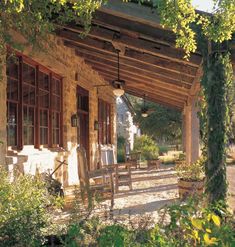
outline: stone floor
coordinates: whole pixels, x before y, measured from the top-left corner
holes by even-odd
[[[174,169],[174,165],[161,165],[160,169],[157,170],[155,169],[150,170],[146,169],[133,170],[132,172],[133,190],[131,191],[126,187],[121,188],[122,191],[115,195],[115,202],[113,214],[115,219],[124,223],[134,218],[149,217],[155,223],[158,219],[158,210],[166,205],[170,205],[178,200],[177,178]],[[235,210],[235,166],[228,166],[229,194],[230,194],[229,203],[233,210]],[[99,206],[94,210],[93,214],[98,215],[101,217],[107,217],[109,210],[110,205],[110,201],[106,200],[99,204]],[[58,215],[61,220],[65,220],[69,215],[68,211],[63,214]]]
[[[132,170],[132,182],[133,190],[131,191],[127,188],[121,187],[119,193],[115,195],[114,216],[118,218],[123,221],[129,217],[133,218],[137,216],[150,216],[155,222],[158,217],[157,210],[178,200],[177,179],[172,165],[162,165],[160,169],[155,169],[147,170],[149,169]]]

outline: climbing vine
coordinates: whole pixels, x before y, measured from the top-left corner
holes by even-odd
[[[206,175],[207,179],[206,188],[210,202],[214,202],[218,200],[226,198],[227,185],[226,184],[226,147],[228,140],[228,136],[230,129],[230,97],[229,93],[232,82],[232,78],[233,72],[230,58],[228,41],[232,40],[235,29],[235,0],[214,0],[213,14],[195,12],[191,0],[152,0],[152,5],[156,7],[159,13],[162,26],[170,29],[176,34],[176,46],[185,50],[185,58],[189,58],[191,52],[200,51],[203,57],[203,77],[201,82],[202,86],[201,104],[202,108],[200,114],[201,118],[202,137],[205,144],[203,152],[207,157],[206,165]],[[147,1],[140,0],[142,3]]]
[[[228,135],[230,131],[230,107],[231,101],[229,94],[233,81],[233,72],[230,59],[229,52],[217,50],[213,51],[205,57],[203,62],[204,74],[201,82],[203,86],[206,103],[206,107],[202,110],[206,111],[206,115],[204,115],[204,142],[206,142],[206,148],[207,160],[205,169],[207,181],[206,185],[206,190],[209,196],[209,202],[215,202],[219,200],[224,200],[226,197],[227,186],[226,181],[226,146],[228,142]]]

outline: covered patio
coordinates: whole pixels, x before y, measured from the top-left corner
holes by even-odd
[[[165,106],[170,107],[182,112],[183,120],[183,146],[186,153],[186,159],[188,163],[194,162],[199,157],[199,122],[197,116],[197,110],[195,105],[197,101],[197,96],[200,87],[199,82],[201,74],[201,65],[202,59],[199,53],[193,53],[188,61],[183,58],[184,54],[183,50],[175,49],[175,37],[172,32],[161,27],[154,10],[147,6],[140,6],[134,3],[124,3],[118,0],[114,0],[97,11],[93,19],[91,30],[85,38],[81,38],[82,28],[77,25],[71,24],[57,30],[56,34],[64,40],[64,45],[74,49],[77,56],[80,57],[104,78],[108,85],[112,85],[112,81],[117,79],[117,50],[120,54],[120,79],[125,80],[124,88],[125,92],[135,96],[141,97],[145,96],[147,100],[161,104]],[[102,88],[97,86],[98,90]]]

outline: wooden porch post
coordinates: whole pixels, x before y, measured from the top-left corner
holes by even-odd
[[[186,162],[189,164],[195,162],[199,157],[200,144],[199,141],[200,141],[199,134],[199,119],[197,115],[196,98],[194,95],[193,97],[189,97],[189,98],[186,105],[184,110],[185,114],[185,130],[186,134],[185,139]]]

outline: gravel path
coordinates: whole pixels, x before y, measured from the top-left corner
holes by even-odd
[[[119,193],[115,195],[115,201],[113,213],[115,219],[124,223],[128,223],[130,219],[140,220],[140,218],[151,218],[152,223],[158,221],[158,210],[166,205],[170,205],[179,200],[178,196],[177,179],[173,165],[161,165],[159,170],[154,169],[150,170],[146,169],[133,170],[132,173],[133,189],[131,192],[128,187],[121,187]],[[235,166],[228,166],[227,173],[229,184],[229,203],[231,208],[235,211]],[[110,200],[107,200],[100,203],[98,207],[94,210],[93,214],[102,217],[107,218],[109,213]],[[58,218],[63,221],[69,216],[69,212],[63,212]]]

